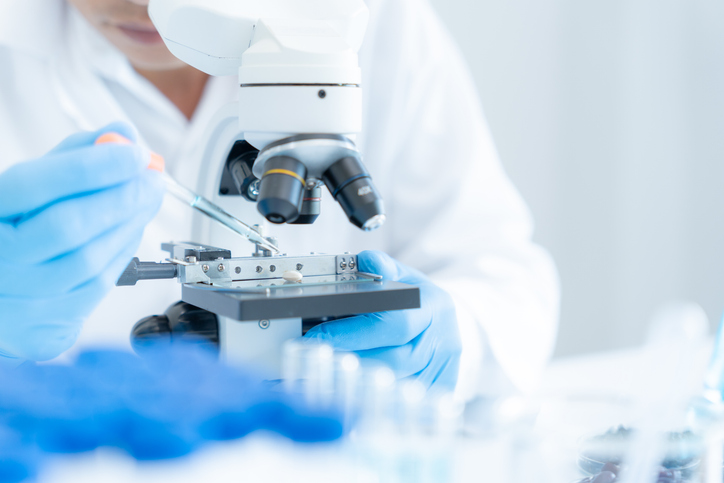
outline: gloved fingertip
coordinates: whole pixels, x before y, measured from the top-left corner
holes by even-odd
[[[154,163],[153,159],[155,154],[149,149],[143,146],[138,145],[134,147],[137,149],[137,158],[142,166],[148,171],[161,172],[155,169],[150,169],[150,165]]]
[[[102,134],[95,140],[95,144],[114,144],[131,145],[133,142],[126,137],[114,131]]]
[[[165,162],[164,158],[160,155],[154,152],[150,152],[150,161],[148,165],[148,169],[159,172],[159,173],[163,173],[165,166]]]
[[[144,146],[138,145],[134,145],[133,147],[136,151],[136,158],[141,168],[159,175],[163,173],[165,169],[165,159],[157,153]]]
[[[163,159],[147,148],[136,144],[125,136],[115,131],[111,131],[99,135],[95,140],[94,144],[97,146],[113,146],[112,151],[105,151],[105,156],[113,156],[113,161],[115,166],[125,165],[128,161],[132,159],[138,172],[145,170],[151,170],[159,172],[163,172],[163,167],[156,169],[158,166],[158,158]],[[122,150],[116,149],[120,147],[124,148]]]
[[[108,133],[116,133],[122,136],[130,141],[134,143],[138,141],[138,134],[136,128],[132,125],[126,122],[120,121],[116,121],[102,128],[96,132],[98,138],[99,137]]]
[[[2,351],[0,351],[0,371],[4,368],[15,368],[26,362],[26,360],[9,354]]]
[[[135,128],[129,124],[124,122],[114,122],[96,131],[92,132],[85,131],[77,133],[67,137],[52,149],[48,154],[55,154],[91,146],[99,143],[98,139],[109,134],[114,134],[128,140],[132,143],[136,142],[138,136]]]
[[[318,325],[308,330],[304,336],[299,340],[302,342],[308,342],[316,340],[322,341],[326,341],[328,338],[328,334]]]
[[[358,256],[358,266],[360,271],[381,275],[383,278],[394,281],[399,279],[399,273],[398,264],[394,259],[384,252],[374,250],[362,251]]]

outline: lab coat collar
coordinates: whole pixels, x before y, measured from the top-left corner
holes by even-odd
[[[67,17],[68,6],[64,0],[1,0],[0,5],[0,48],[4,47],[14,51],[18,51],[41,58],[52,58],[58,54],[63,42],[63,34]]]

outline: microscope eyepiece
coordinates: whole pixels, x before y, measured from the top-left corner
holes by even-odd
[[[260,182],[257,206],[260,213],[268,220],[273,223],[278,224],[293,222],[299,217],[306,185],[307,169],[300,161],[288,156],[278,156],[269,159],[266,163],[264,173]]]
[[[383,201],[372,181],[371,177],[358,157],[347,156],[332,164],[323,174],[323,180],[352,223],[365,231],[371,231],[380,227],[386,219]]]

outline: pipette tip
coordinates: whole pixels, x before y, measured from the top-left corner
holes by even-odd
[[[250,240],[261,247],[272,252],[276,254],[280,254],[280,249],[275,245],[262,236],[260,235],[255,235],[252,237],[250,237]]]

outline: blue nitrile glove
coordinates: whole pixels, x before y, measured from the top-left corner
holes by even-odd
[[[151,153],[135,145],[108,144],[94,145],[95,140],[104,132],[116,132],[135,141],[135,132],[125,124],[115,123],[98,132],[77,134],[68,138],[48,154],[38,159],[17,164],[0,174],[0,307],[0,355],[10,359],[47,360],[57,356],[73,344],[85,319],[113,286],[139,245],[145,226],[160,208],[165,186],[159,173],[147,169]]]
[[[307,442],[332,441],[342,437],[343,427],[339,414],[334,407],[316,407],[305,404],[300,398],[276,390],[254,373],[221,364],[217,355],[194,345],[172,344],[149,348],[142,358],[120,351],[89,351],[82,353],[73,366],[49,364],[37,365],[26,364],[16,369],[0,366],[0,483],[21,481],[41,467],[47,453],[75,453],[89,451],[101,446],[121,448],[138,460],[158,460],[184,456],[214,441],[236,439],[258,430],[273,431],[297,441]]]
[[[362,358],[376,359],[390,366],[400,378],[414,376],[428,387],[433,386],[452,390],[457,382],[461,345],[454,304],[450,296],[418,271],[403,265],[384,253],[375,251],[366,251],[358,254],[359,271],[382,275],[385,279],[420,286],[421,309],[386,312],[362,315],[321,324],[307,332],[306,337],[327,342],[336,349],[355,352]]]

